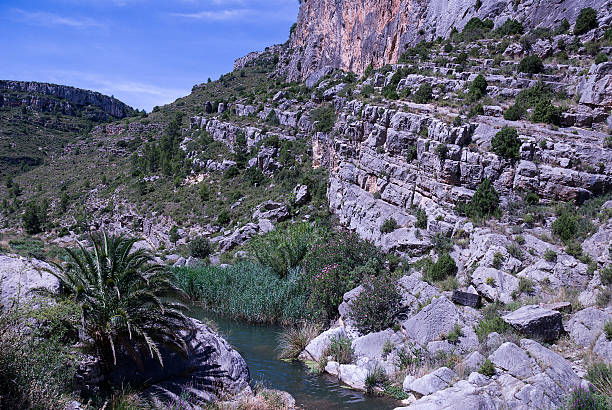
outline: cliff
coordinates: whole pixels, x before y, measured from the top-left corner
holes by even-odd
[[[283,70],[290,80],[305,80],[314,73],[326,67],[338,68],[362,74],[370,64],[375,68],[398,61],[399,57],[406,47],[422,41],[448,37],[454,27],[460,31],[471,18],[492,19],[497,27],[509,18],[520,20],[526,29],[556,26],[565,18],[573,25],[581,8],[591,7],[598,11],[601,26],[609,24],[612,14],[612,0],[588,0],[577,2],[573,0],[552,1],[548,0],[517,1],[431,0],[304,0],[301,4],[296,27],[292,32],[289,45],[291,50],[289,62]]]
[[[123,118],[132,114],[134,110],[122,102],[116,99],[97,92],[61,85],[34,82],[12,81],[0,80],[0,107],[9,107],[26,106],[35,111],[44,112],[57,112],[73,116],[83,113],[85,117],[98,121]]]

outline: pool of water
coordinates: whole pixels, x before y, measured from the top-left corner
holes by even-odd
[[[260,382],[269,388],[287,391],[295,398],[297,405],[304,409],[369,409],[392,409],[402,404],[386,397],[375,397],[343,387],[336,378],[325,374],[318,375],[310,373],[306,365],[299,361],[288,362],[277,359],[277,339],[281,330],[279,326],[252,324],[227,319],[218,315],[193,309],[191,313],[196,318],[208,317],[216,323],[220,333],[244,358],[248,365],[253,383]]]

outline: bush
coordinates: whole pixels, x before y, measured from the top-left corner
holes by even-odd
[[[577,218],[572,214],[568,211],[564,210],[561,214],[552,224],[552,230],[553,234],[560,238],[564,242],[566,243],[574,239],[578,230],[578,225]]]
[[[495,368],[492,362],[487,358],[481,366],[478,372],[486,376],[490,377],[495,375]]]
[[[399,310],[402,298],[393,281],[388,275],[378,277],[370,276],[362,283],[364,289],[355,299],[350,302],[350,309],[349,316],[355,323],[360,332],[363,334],[380,331],[389,328],[393,325],[395,317]]]
[[[251,262],[241,262],[225,269],[217,266],[188,267],[174,268],[175,280],[176,284],[194,300],[201,302],[205,308],[234,318],[252,322],[295,323],[306,318],[307,312],[305,308],[308,298],[306,290],[300,282],[300,276],[297,270],[293,271],[284,279],[279,278],[271,269]]]
[[[453,344],[456,344],[459,340],[460,337],[464,336],[464,335],[460,326],[458,323],[455,323],[453,330],[449,332],[446,336],[445,340]]]
[[[458,36],[460,40],[467,41],[471,41],[483,38],[493,29],[494,23],[490,19],[482,20],[477,17],[472,17],[466,24],[460,35]]]
[[[496,332],[500,334],[506,333],[512,329],[501,317],[498,311],[500,305],[496,303],[493,303],[486,306],[483,310],[483,319],[480,320],[478,324],[474,329],[478,337],[481,342],[485,341],[487,337],[490,333]]]
[[[543,256],[546,261],[551,262],[556,262],[557,258],[557,253],[550,249],[547,249],[544,254]]]
[[[496,29],[496,34],[501,37],[519,34],[524,34],[524,28],[522,24],[516,20],[511,19],[507,19],[503,24]]]
[[[207,238],[199,236],[190,241],[189,245],[191,256],[201,259],[205,259],[212,253],[213,249],[211,242]]]
[[[535,106],[531,119],[532,122],[540,122],[552,124],[556,125],[560,125],[562,111],[560,107],[555,107],[550,100],[546,100],[542,99]]]
[[[416,216],[417,220],[415,226],[418,228],[425,229],[427,228],[428,218],[426,213],[423,209],[419,208],[417,208],[416,212]]]
[[[470,92],[474,93],[478,93],[480,95],[484,95],[488,86],[488,84],[485,78],[482,74],[478,74],[470,86]]]
[[[324,132],[326,133],[332,130],[336,120],[336,115],[335,110],[332,106],[328,105],[324,105],[312,110],[311,115],[311,119],[315,125],[315,130],[318,132]]]
[[[380,228],[380,232],[384,234],[386,234],[394,231],[398,228],[398,224],[396,220],[392,217],[388,217],[390,218],[386,219]]]
[[[606,398],[596,393],[591,385],[587,388],[580,386],[574,389],[567,400],[567,406],[563,407],[564,409],[571,410],[607,410],[611,407],[606,403]]]
[[[279,358],[284,359],[296,359],[305,348],[311,340],[318,336],[320,329],[319,327],[313,324],[303,323],[298,326],[293,326],[283,329],[279,337]]]
[[[523,58],[519,64],[518,68],[518,72],[526,73],[535,74],[541,73],[544,69],[542,61],[539,57],[534,55],[530,55]]]
[[[600,64],[608,61],[608,57],[606,54],[600,53],[595,57],[594,62],[596,64]]]
[[[438,259],[428,270],[425,275],[426,280],[435,282],[444,280],[448,277],[454,277],[458,270],[457,266],[453,258],[447,253],[443,253]]]
[[[512,121],[517,121],[521,119],[525,112],[525,110],[517,104],[514,104],[511,106],[505,111],[503,116],[505,120]]]
[[[250,247],[254,256],[263,265],[268,267],[281,278],[285,278],[290,270],[298,266],[306,255],[312,245],[318,237],[315,229],[311,227],[309,223],[305,223],[288,224],[281,226],[263,235],[253,238],[250,242]]]
[[[612,265],[610,265],[605,268],[602,268],[600,272],[600,279],[603,285],[608,285],[612,284]]]
[[[217,219],[217,223],[221,226],[226,226],[230,223],[231,219],[230,213],[226,210],[222,210],[218,215]]]
[[[463,213],[467,216],[474,218],[484,218],[497,215],[499,214],[499,195],[493,186],[489,179],[485,178],[481,184],[480,184],[471,200],[468,204],[458,204],[458,211]]]
[[[612,365],[604,363],[592,363],[587,370],[587,374],[585,378],[592,383],[597,393],[607,398],[608,407],[612,405]]]
[[[423,104],[430,102],[433,98],[432,92],[433,92],[431,85],[427,83],[423,83],[415,93],[414,96],[414,100],[416,103]]]
[[[310,296],[308,303],[310,318],[323,321],[336,317],[338,313],[337,309],[340,304],[345,293],[359,285],[364,275],[376,275],[382,271],[383,257],[377,248],[369,242],[362,240],[354,233],[334,232],[327,237],[320,243],[313,245],[302,263],[304,269],[306,285]]]
[[[585,33],[593,29],[598,27],[597,12],[592,8],[588,7],[581,10],[577,18],[574,28],[573,33],[576,35],[580,35]]]
[[[40,215],[41,211],[38,205],[35,202],[31,201],[27,203],[22,219],[26,233],[33,235],[42,232],[42,226],[41,219]]]
[[[510,127],[504,127],[492,138],[491,142],[492,150],[498,155],[504,158],[517,160],[520,156],[520,149],[521,143],[516,130]]]
[[[606,339],[610,341],[611,339],[612,341],[612,321],[609,321],[605,323],[604,328],[604,332],[606,336]]]
[[[332,356],[333,360],[341,364],[351,364],[354,351],[352,345],[351,339],[345,336],[332,336],[330,339],[330,344],[326,352],[325,356]]]

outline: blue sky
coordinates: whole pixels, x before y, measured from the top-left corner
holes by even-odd
[[[163,105],[189,93],[193,86],[232,70],[234,59],[254,50],[263,50],[266,46],[287,41],[290,26],[297,18],[298,0],[34,0],[22,1],[0,0],[0,79],[26,80],[57,83],[95,90],[116,97],[134,107],[150,111],[154,105]]]

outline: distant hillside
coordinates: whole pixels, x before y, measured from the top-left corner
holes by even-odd
[[[93,126],[107,121],[121,119],[136,113],[134,109],[113,97],[109,97],[100,93],[67,86],[33,82],[9,81],[1,80],[0,85],[0,156],[0,175],[19,172],[41,164],[46,158],[63,149],[66,145],[75,141],[78,136],[89,132]]]

